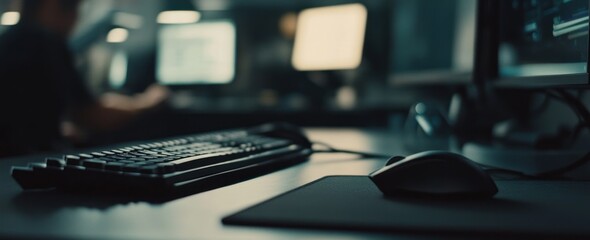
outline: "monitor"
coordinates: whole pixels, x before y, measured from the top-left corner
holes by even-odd
[[[531,0],[512,0],[510,1],[498,1],[497,28],[498,41],[496,49],[497,73],[497,79],[496,84],[500,85],[530,87],[549,87],[588,84],[588,29],[589,17],[588,12],[589,0],[553,0],[549,1]]]
[[[397,0],[392,2],[391,27],[390,68],[390,83],[396,85],[401,84],[466,83],[471,81],[474,65],[477,4],[477,0]]]
[[[298,16],[295,39],[291,61],[294,68],[301,71],[335,70],[352,69],[357,68],[361,64],[367,18],[367,10],[365,6],[361,4],[356,3],[340,5],[311,8],[302,11]]]
[[[233,21],[218,21],[202,22],[191,24],[163,25],[158,34],[158,39],[156,77],[160,84],[169,85],[221,84],[231,83],[235,77],[236,65],[236,30]]]

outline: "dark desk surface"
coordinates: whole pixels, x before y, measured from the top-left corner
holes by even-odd
[[[28,162],[42,160],[37,156],[31,156],[0,160],[0,230],[0,237],[65,238],[77,239],[84,238],[102,239],[115,238],[187,239],[296,239],[305,238],[328,239],[356,239],[379,238],[392,239],[387,235],[333,231],[329,231],[226,226],[220,222],[223,217],[247,207],[328,175],[365,175],[383,166],[384,159],[355,160],[355,156],[343,154],[317,154],[308,162],[277,172],[230,186],[177,199],[162,203],[151,203],[111,197],[67,194],[61,193],[33,192],[23,193],[9,175],[11,165],[24,165]],[[325,142],[340,148],[394,154],[401,154],[400,140],[386,130],[324,129],[308,129],[308,134],[312,140]]]

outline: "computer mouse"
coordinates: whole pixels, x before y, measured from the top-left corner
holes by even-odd
[[[408,194],[445,197],[493,197],[498,191],[497,186],[493,180],[487,173],[471,160],[459,154],[442,151],[425,151],[405,157],[392,157],[386,166],[370,174],[370,178],[381,191],[387,196],[397,196],[403,194]]]
[[[254,128],[253,132],[263,135],[279,138],[288,139],[295,143],[305,147],[311,148],[312,144],[301,128],[292,124],[283,122],[276,122],[264,124]]]

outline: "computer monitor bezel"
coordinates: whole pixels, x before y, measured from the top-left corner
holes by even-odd
[[[500,18],[501,6],[499,1],[495,0],[480,0],[480,5],[485,7],[479,10],[478,14],[486,14],[486,17],[478,19],[489,19],[478,22],[478,31],[482,31],[477,42],[481,44],[478,48],[488,48],[489,51],[478,50],[480,55],[490,55],[488,56],[479,56],[487,59],[488,65],[479,67],[489,69],[479,69],[488,73],[478,77],[488,79],[493,86],[505,88],[586,88],[590,87],[590,58],[586,60],[586,73],[563,74],[531,76],[500,76],[499,56],[500,34]],[[590,40],[588,40],[588,52],[590,57]],[[488,41],[481,39],[481,37],[489,37]],[[482,45],[481,42],[487,42]]]
[[[476,66],[477,43],[477,38],[479,23],[479,19],[478,19],[480,8],[480,1],[476,0],[475,9],[475,19],[476,23],[474,24],[473,45],[474,43],[472,56],[473,60],[472,65],[470,70],[458,70],[450,68],[436,68],[421,70],[415,70],[403,72],[396,72],[390,68],[387,81],[390,85],[400,87],[441,86],[439,85],[448,86],[462,86],[467,85],[473,82],[474,73]],[[393,56],[389,56],[389,61],[394,61]],[[393,42],[394,37],[390,36],[392,39]]]

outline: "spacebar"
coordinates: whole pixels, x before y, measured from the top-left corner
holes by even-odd
[[[220,152],[216,153],[208,154],[194,156],[171,161],[168,163],[174,164],[176,171],[181,171],[206,166],[217,163],[224,162],[229,160],[238,158],[247,155],[243,152],[239,153],[229,154],[226,152]]]
[[[301,149],[301,147],[294,145],[290,145],[290,146],[282,148],[267,151],[219,163],[210,165],[203,167],[196,168],[184,171],[172,173],[165,176],[168,180],[175,181],[182,181],[205,176],[233,169],[255,164],[266,161],[269,161],[275,158],[297,151]]]

